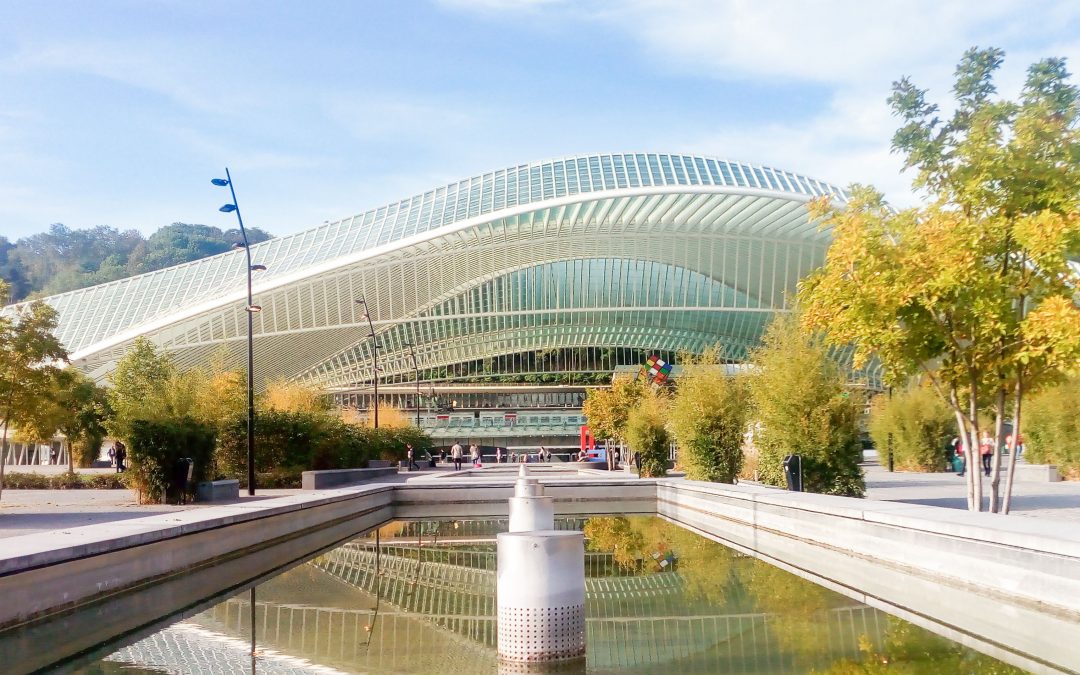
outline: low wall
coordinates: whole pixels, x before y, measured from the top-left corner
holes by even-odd
[[[327,489],[356,483],[390,475],[396,475],[399,471],[393,467],[379,467],[375,468],[345,469],[335,470],[306,471],[302,472],[302,489],[309,490]]]
[[[1080,633],[1080,531],[1067,523],[898,503],[789,492],[757,486],[734,486],[686,481],[660,480],[657,485],[657,512],[662,517],[870,605],[881,609],[1032,672],[1075,672],[1080,665],[1080,641],[1059,638]]]
[[[224,506],[203,508],[4,539],[0,561],[0,627],[5,627],[216,563],[242,553],[250,553],[279,542],[346,521],[375,526],[391,518],[393,486],[371,486]]]

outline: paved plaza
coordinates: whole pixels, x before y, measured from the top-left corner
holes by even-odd
[[[134,490],[11,490],[5,489],[0,500],[0,538],[142,517],[147,515],[222,505],[229,502],[180,506],[174,505],[139,505]],[[953,473],[933,473],[889,472],[872,459],[863,465],[866,477],[867,498],[957,509],[966,509],[964,480]],[[1014,486],[1011,515],[1062,520],[1080,527],[1080,481],[1055,482],[1017,482]],[[240,501],[245,502],[295,494],[301,490],[283,489],[265,489],[252,498],[242,493]],[[379,482],[401,483],[407,479],[435,472],[421,471],[378,478]],[[33,467],[37,472],[56,472],[61,467]],[[104,473],[111,469],[90,469],[83,472]],[[989,491],[989,482],[984,480],[984,490]]]

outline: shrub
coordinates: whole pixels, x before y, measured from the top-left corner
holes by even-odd
[[[5,488],[14,489],[129,489],[124,480],[127,474],[82,474],[67,472],[56,475],[48,475],[33,473],[14,472],[5,475]]]
[[[756,426],[755,441],[758,450],[759,476],[764,483],[784,486],[783,460],[788,454],[802,456],[803,489],[809,492],[854,496],[862,496],[865,486],[860,467],[862,452],[858,422],[861,411],[861,397],[846,387],[846,380],[820,340],[800,333],[796,317],[778,316],[768,327],[761,347],[753,353],[753,359],[758,368],[750,380],[750,394]]]
[[[663,477],[666,473],[669,451],[670,439],[665,427],[665,420],[663,414],[663,403],[659,396],[650,394],[643,397],[628,416],[626,432],[626,438],[631,450],[637,453],[642,477]]]
[[[300,410],[290,411],[273,409],[260,412],[256,420],[256,445],[255,468],[258,475],[266,474],[268,479],[280,483],[285,480],[279,476],[291,476],[298,487],[302,471],[365,467],[370,459],[398,460],[405,458],[405,445],[410,442],[419,455],[433,446],[430,437],[415,427],[383,428],[375,429],[342,421],[339,417],[322,410]],[[246,485],[247,459],[246,418],[237,418],[225,427],[225,433],[219,440],[216,456],[217,477],[238,478]]]
[[[955,416],[935,392],[925,387],[917,386],[894,392],[892,396],[879,395],[874,401],[869,420],[869,431],[882,462],[885,461],[890,433],[892,437],[892,450],[895,467],[900,470],[925,472],[940,471],[945,467],[945,444],[956,435]]]
[[[743,459],[743,441],[747,423],[746,391],[743,380],[728,377],[721,366],[701,363],[688,368],[684,363],[684,373],[677,382],[676,392],[671,405],[670,426],[679,448],[678,463],[689,479],[731,483],[741,470]]]
[[[1057,465],[1061,473],[1073,479],[1080,479],[1080,377],[1074,377],[1064,382],[1046,389],[1030,398],[1024,407],[1021,423],[1021,436],[1024,442],[1024,455],[1031,463],[1048,463]]]
[[[11,489],[50,489],[50,485],[49,476],[33,473],[12,472],[5,475],[4,480],[4,487]]]
[[[130,427],[128,454],[132,486],[139,491],[139,501],[178,501],[182,496],[167,490],[174,465],[180,458],[191,458],[194,462],[193,482],[199,482],[215,474],[214,462],[215,433],[211,427],[188,418],[177,421],[168,420],[162,421],[134,420]]]

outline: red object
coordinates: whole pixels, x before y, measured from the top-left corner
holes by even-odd
[[[596,446],[596,440],[589,429],[586,425],[582,425],[580,429],[580,439],[579,446],[582,451],[595,450]]]

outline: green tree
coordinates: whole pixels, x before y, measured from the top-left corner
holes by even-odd
[[[661,394],[647,391],[629,413],[625,428],[625,438],[632,452],[637,452],[641,477],[662,477],[666,475],[669,452],[670,438],[666,429],[665,402]]]
[[[748,380],[755,430],[754,441],[759,453],[759,477],[764,483],[784,486],[783,459],[788,455],[802,456],[803,486],[806,491],[860,497],[864,491],[864,481],[859,465],[862,455],[858,423],[861,412],[861,396],[849,389],[844,375],[821,339],[800,332],[798,317],[780,314],[767,328],[762,345],[750,357],[758,369]]]
[[[107,434],[105,422],[109,415],[108,392],[79,371],[70,368],[64,371],[63,387],[56,398],[59,406],[64,412],[57,430],[67,438],[68,448],[69,471],[73,471],[76,463],[81,467],[87,467],[98,458],[102,444]]]
[[[1029,403],[1024,435],[1025,453],[1029,460],[1038,463],[1049,463],[1057,465],[1061,473],[1072,478],[1080,478],[1080,376],[1074,376],[1063,382],[1047,388],[1032,396]]]
[[[36,301],[13,314],[0,316],[0,495],[3,485],[4,458],[7,452],[7,439],[10,421],[17,420],[19,425],[33,429],[48,425],[40,418],[52,412],[50,405],[42,405],[42,397],[53,391],[54,382],[67,358],[67,352],[54,334],[57,322],[55,309]],[[0,295],[6,294],[6,284],[0,280]]]
[[[138,337],[109,376],[112,386],[107,396],[112,413],[107,425],[110,435],[118,439],[129,440],[135,421],[142,420],[163,420],[177,417],[189,411],[177,411],[174,403],[178,393],[170,386],[176,384],[177,370],[169,354],[160,352],[148,338]]]
[[[933,472],[942,470],[945,462],[945,443],[956,435],[955,422],[952,412],[934,391],[924,386],[915,385],[900,389],[890,396],[880,395],[875,398],[871,410],[869,422],[869,431],[880,456],[884,455],[891,440],[896,468],[905,471]]]
[[[611,440],[623,444],[626,440],[626,427],[630,413],[647,391],[645,386],[634,377],[616,377],[609,388],[590,389],[582,406],[582,411],[587,420],[589,428],[595,438],[602,440]]]
[[[916,173],[914,185],[928,196],[928,205],[895,213],[873,189],[856,186],[847,205],[839,210],[820,200],[811,210],[834,234],[825,265],[804,282],[800,291],[807,327],[825,331],[833,344],[856,346],[856,366],[877,357],[889,382],[899,383],[921,369],[955,417],[959,434],[971,449],[979,446],[981,410],[991,410],[999,446],[1011,396],[1014,427],[1021,428],[1023,393],[1053,380],[1080,359],[1080,311],[1073,301],[1079,278],[1066,262],[1080,235],[1080,98],[1062,59],[1047,59],[1030,66],[1019,102],[998,99],[992,78],[1004,58],[999,49],[970,49],[956,70],[955,111],[947,120],[906,77],[894,84],[890,104],[903,123],[892,144]],[[990,509],[1008,511],[1013,470],[1002,496],[1000,488],[1000,455],[994,454]],[[982,509],[982,474],[968,471],[968,508]]]
[[[729,377],[719,362],[717,350],[711,349],[696,358],[685,355],[679,356],[683,369],[677,382],[671,405],[669,426],[678,446],[678,463],[689,479],[732,483],[741,470],[743,462],[743,441],[747,429],[748,413],[746,382],[741,377]]]

